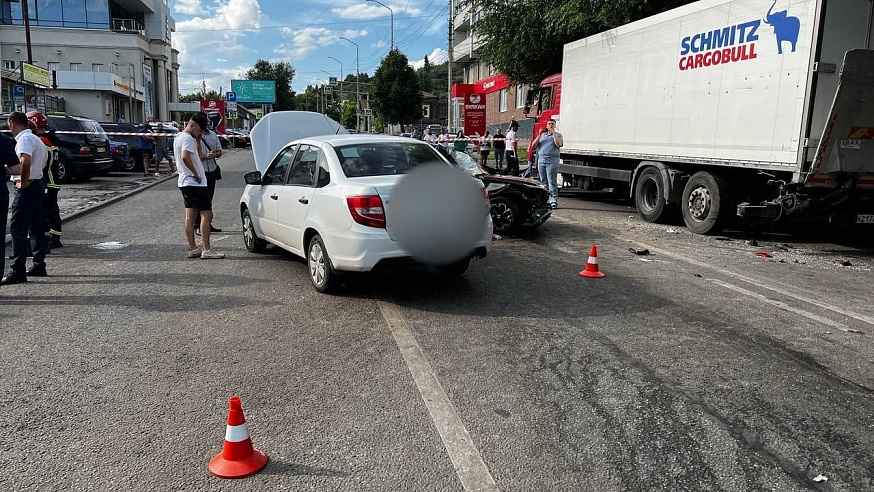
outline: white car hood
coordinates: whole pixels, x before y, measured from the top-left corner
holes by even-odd
[[[278,152],[290,142],[304,138],[322,135],[348,134],[348,131],[337,122],[320,113],[297,111],[280,111],[267,114],[254,126],[250,133],[250,139],[253,151],[256,169],[263,174]]]

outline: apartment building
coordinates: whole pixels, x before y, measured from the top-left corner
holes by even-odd
[[[500,126],[506,132],[510,120],[517,120],[520,124],[520,135],[530,131],[531,126],[522,112],[528,88],[522,85],[511,85],[505,76],[493,70],[489,64],[479,58],[477,51],[479,44],[471,28],[484,15],[482,11],[474,11],[467,0],[450,0],[450,10],[452,14],[451,37],[453,70],[463,70],[463,83],[453,85],[453,115],[461,115],[465,96],[474,93],[485,95],[485,114],[487,130],[494,134],[495,127]],[[457,128],[464,123],[455,117],[456,122],[452,127]]]
[[[2,108],[4,112],[23,109],[60,110],[102,121],[118,121],[141,122],[153,117],[157,121],[169,121],[169,104],[178,100],[178,52],[171,47],[171,39],[175,26],[167,0],[28,0],[29,42],[28,46],[22,1],[18,0],[0,0],[0,62],[2,66]],[[31,77],[22,77],[21,64],[28,62],[28,47],[31,55],[30,63],[48,72],[48,84],[34,83]]]

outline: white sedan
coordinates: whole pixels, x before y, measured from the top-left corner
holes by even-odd
[[[463,253],[448,262],[430,261],[444,274],[459,275],[465,272],[472,257],[484,258],[491,248],[492,229],[487,192],[481,189],[473,190],[480,194],[475,203],[466,202],[465,209],[453,215],[449,206],[451,222],[429,229],[413,228],[414,240],[403,242],[412,233],[407,224],[422,223],[432,219],[442,220],[448,212],[441,207],[410,206],[407,189],[400,190],[397,186],[410,171],[433,165],[442,166],[433,170],[452,169],[451,164],[426,143],[406,138],[379,135],[349,134],[335,122],[318,113],[296,112],[277,112],[266,115],[251,131],[256,170],[245,175],[247,185],[242,195],[240,207],[245,245],[250,252],[261,252],[271,243],[306,259],[312,283],[317,291],[326,292],[335,288],[337,272],[346,271],[365,272],[394,264],[405,264],[414,258],[419,263],[429,263],[411,252],[422,238],[428,244],[432,233],[436,242],[463,222],[473,225],[462,246]],[[413,193],[413,197],[438,196],[452,201],[453,190],[428,190],[424,193]],[[454,239],[449,247],[459,247]]]

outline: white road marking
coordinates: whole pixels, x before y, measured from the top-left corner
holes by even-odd
[[[770,299],[765,296],[748,290],[730,283],[715,279],[706,279],[709,281],[731,290],[757,299],[763,302],[805,317],[818,322],[846,332],[850,332],[849,328],[842,324],[807,311],[793,307],[779,300]]]
[[[687,257],[683,255],[671,252],[634,240],[620,236],[613,236],[618,239],[629,242],[633,242],[653,252],[717,272],[724,275],[743,281],[761,288],[775,292],[802,302],[809,303],[828,310],[869,324],[874,325],[874,317],[859,313],[812,298],[785,290],[780,288],[763,283],[749,277],[727,270],[715,267],[703,262]]]
[[[388,302],[377,301],[383,317],[388,325],[420,393],[446,449],[464,489],[468,491],[495,491],[499,490],[472,439],[406,323],[397,306]]]

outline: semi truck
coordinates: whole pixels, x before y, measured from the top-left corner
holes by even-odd
[[[533,140],[551,117],[564,137],[559,170],[564,185],[586,190],[609,189],[633,200],[642,218],[653,223],[682,218],[689,230],[702,234],[716,234],[739,220],[758,222],[785,219],[825,220],[844,225],[874,223],[874,52],[872,48],[874,1],[862,0],[702,0],[564,45],[562,72],[544,79],[537,91],[531,91],[526,111],[535,120]]]

